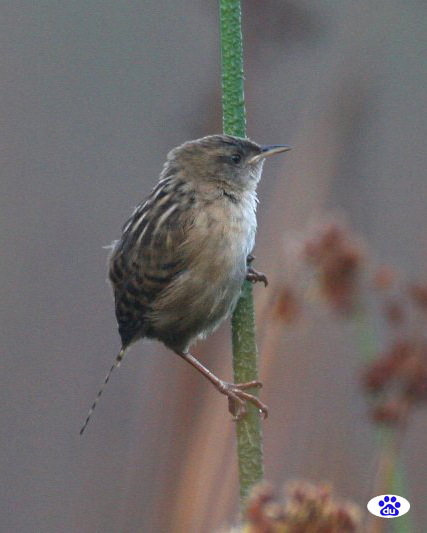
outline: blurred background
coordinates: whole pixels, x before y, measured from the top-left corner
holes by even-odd
[[[178,143],[222,130],[219,43],[217,1],[76,1],[2,2],[0,8],[1,288],[1,532],[88,533],[103,532],[186,533],[209,532],[236,520],[238,511],[234,430],[225,400],[188,365],[157,343],[137,343],[111,381],[83,437],[78,432],[119,347],[110,288],[106,282],[107,251],[103,247],[119,236],[120,228],[131,212],[155,184],[167,152]],[[331,482],[339,495],[364,507],[371,497],[377,445],[358,377],[363,361],[358,352],[354,321],[336,318],[319,306],[297,325],[273,324],[268,309],[288,275],[285,257],[289,233],[302,231],[314,214],[333,209],[344,213],[350,226],[368,242],[373,256],[393,265],[405,279],[427,280],[427,157],[425,148],[427,128],[427,5],[419,0],[385,1],[242,0],[243,13],[248,135],[261,144],[291,144],[291,153],[267,162],[261,184],[255,266],[270,276],[269,288],[255,287],[263,399],[270,407],[270,418],[263,423],[266,476],[279,491],[288,480],[298,478]],[[425,451],[427,414],[420,409],[411,420],[401,452],[415,533],[425,531],[427,466]],[[215,373],[227,379],[232,375],[229,323],[193,351]],[[378,343],[386,335],[378,325]],[[275,349],[268,343],[274,329]]]

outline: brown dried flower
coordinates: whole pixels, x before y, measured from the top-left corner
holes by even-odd
[[[415,303],[422,311],[427,312],[427,285],[423,284],[413,284],[408,286],[408,292],[414,304]]]
[[[271,487],[265,484],[261,484],[254,488],[249,498],[245,518],[245,524],[231,531],[238,533],[304,533],[310,531],[310,533],[353,533],[357,531],[360,524],[360,509],[352,503],[338,501],[333,498],[331,488],[325,485],[316,485],[303,481],[295,481],[287,485],[287,500],[283,504],[275,501]]]
[[[273,308],[273,318],[274,318],[288,324],[296,321],[301,313],[301,306],[295,290],[294,290],[288,285],[284,285],[279,292],[277,299]]]
[[[372,419],[376,422],[392,424],[404,421],[408,413],[408,407],[427,401],[427,341],[414,339],[397,340],[380,358],[369,365],[363,376],[364,385],[368,391],[375,393],[383,392],[378,402],[371,411]]]
[[[396,300],[392,300],[394,301],[389,301],[385,303],[384,310],[384,314],[386,319],[390,326],[396,327],[402,324],[405,316],[403,306],[401,302]]]
[[[304,244],[303,251],[303,258],[316,269],[321,292],[327,300],[336,310],[347,312],[353,310],[358,284],[358,275],[361,267],[363,256],[362,247],[359,241],[343,226],[333,222],[318,227],[313,235],[308,237]]]
[[[389,383],[392,378],[396,377],[397,373],[401,370],[403,363],[409,356],[413,348],[410,342],[403,340],[399,340],[388,350],[368,366],[363,377],[366,388],[372,392],[377,392],[383,389],[385,385]]]
[[[406,409],[404,409],[401,403],[397,401],[391,400],[386,403],[378,405],[371,410],[370,415],[373,421],[378,423],[390,425],[394,425],[403,421],[406,414]]]
[[[342,502],[335,500],[332,496],[332,490],[330,486],[326,485],[316,485],[303,481],[298,481],[288,485],[288,501],[286,514],[289,525],[287,532],[292,533],[297,533],[308,530],[318,533],[328,532],[333,533],[353,532],[357,530],[360,518],[360,512],[357,506],[348,502]]]

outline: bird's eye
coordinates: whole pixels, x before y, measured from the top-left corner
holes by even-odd
[[[241,155],[237,153],[231,155],[231,160],[235,163],[239,163],[241,160]]]

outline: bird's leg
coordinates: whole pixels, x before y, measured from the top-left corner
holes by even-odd
[[[233,415],[235,420],[240,420],[246,415],[247,411],[246,401],[251,403],[260,411],[262,418],[267,418],[268,414],[268,407],[255,396],[244,391],[250,388],[261,388],[263,384],[259,381],[253,381],[245,383],[236,384],[225,382],[217,377],[188,352],[183,352],[177,351],[175,352],[188,362],[209,380],[216,387],[218,391],[227,396],[229,401],[229,410]]]

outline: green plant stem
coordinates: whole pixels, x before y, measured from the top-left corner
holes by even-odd
[[[241,23],[241,11],[240,0],[220,0],[220,15],[222,74],[223,116],[223,129],[225,133],[237,136],[246,137],[246,119],[244,97],[243,53]],[[249,282],[244,282],[241,296],[232,317],[232,338],[234,379],[236,383],[258,380],[258,355],[255,339],[255,322],[252,286]],[[236,423],[239,469],[239,486],[240,500],[243,504],[252,486],[263,478],[262,439],[260,417],[258,411],[254,406],[248,405],[248,415],[242,420]]]
[[[223,120],[223,127],[224,133],[242,137],[246,137],[246,115],[244,97],[243,50],[241,24],[241,15],[240,0],[220,0],[220,20],[221,42],[222,78]]]
[[[374,432],[378,447],[380,451],[380,458],[375,483],[371,497],[382,494],[391,493],[407,497],[408,491],[405,482],[405,472],[399,460],[399,451],[402,439],[403,429],[391,428],[376,426]],[[356,311],[355,315],[358,349],[365,362],[372,362],[378,353],[378,340],[374,329],[364,306],[360,305]],[[410,513],[392,522],[391,526],[395,533],[408,533],[413,531]],[[368,520],[367,531],[371,533],[381,533],[385,525],[383,520],[370,516]]]

